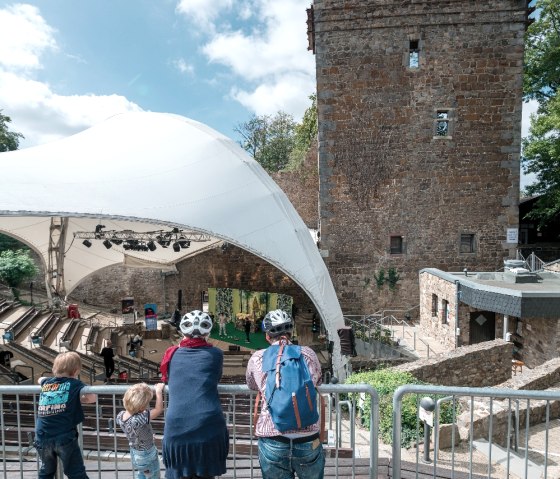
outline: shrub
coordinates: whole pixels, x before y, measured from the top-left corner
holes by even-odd
[[[393,399],[394,393],[400,386],[408,384],[426,384],[408,373],[389,369],[383,369],[353,374],[345,380],[347,384],[368,384],[377,390],[379,397],[379,434],[384,443],[392,445],[392,429]],[[423,425],[419,423],[417,410],[418,410],[417,402],[421,399],[414,394],[408,394],[403,397],[402,403],[401,432],[401,447],[409,447],[415,441],[418,426],[420,438],[423,434]],[[360,417],[362,425],[369,429],[371,415],[370,402],[365,400],[360,406]],[[440,413],[440,423],[450,422],[452,418],[452,407],[450,403],[443,403]],[[435,402],[441,396],[431,395]]]

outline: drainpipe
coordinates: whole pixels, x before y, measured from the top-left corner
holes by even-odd
[[[503,318],[503,338],[506,342],[508,340],[507,337],[509,329],[508,320],[509,319],[508,315],[504,315]]]
[[[459,348],[458,347],[459,337],[459,304],[461,295],[460,286],[460,282],[459,280],[455,280],[456,289],[455,310],[455,349]]]

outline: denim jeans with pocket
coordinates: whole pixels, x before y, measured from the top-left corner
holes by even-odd
[[[325,455],[321,444],[318,439],[309,442],[301,443],[285,443],[267,438],[259,438],[258,447],[259,460],[263,479],[294,479],[294,472],[299,479],[323,479],[325,462]]]
[[[137,473],[136,476],[137,479],[160,479],[160,465],[158,451],[154,445],[151,449],[145,451],[133,449],[130,450],[132,464]]]
[[[82,453],[78,441],[78,435],[76,431],[72,431],[43,441],[36,441],[35,444],[39,458],[40,467],[38,477],[40,479],[54,479],[57,468],[57,458],[61,460],[64,474],[70,479],[88,479],[85,468]]]

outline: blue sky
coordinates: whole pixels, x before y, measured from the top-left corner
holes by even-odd
[[[169,112],[183,115],[205,123],[231,137],[235,126],[249,119],[252,114],[273,114],[279,110],[287,111],[299,119],[310,103],[308,98],[315,88],[314,57],[307,49],[306,12],[309,2],[301,0],[211,0],[104,0],[86,1],[64,0],[17,3],[0,0],[0,108],[13,119],[13,129],[26,135],[21,147],[38,144],[82,130],[118,112],[137,110]]]
[[[205,123],[229,137],[236,139],[234,128],[254,115],[273,114],[280,110],[291,113],[298,121],[310,103],[308,97],[315,89],[315,59],[307,49],[306,12],[311,0],[43,0],[18,3],[0,0],[0,109],[12,118],[12,129],[26,135],[20,147],[34,146],[76,133],[117,113],[142,110],[176,113]],[[523,134],[528,130],[528,113],[537,109],[533,103],[524,108]]]

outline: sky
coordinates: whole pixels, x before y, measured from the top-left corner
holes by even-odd
[[[19,148],[42,144],[74,134],[119,113],[131,111],[149,111],[175,113],[202,122],[229,137],[238,139],[234,129],[253,115],[272,115],[281,110],[291,114],[298,122],[310,104],[309,96],[315,91],[315,58],[307,49],[306,11],[312,0],[38,0],[20,3],[0,0],[0,111],[13,119],[9,129],[25,134]],[[536,104],[524,104],[522,134],[527,135],[530,113],[536,111]],[[531,179],[523,176],[522,187]]]

